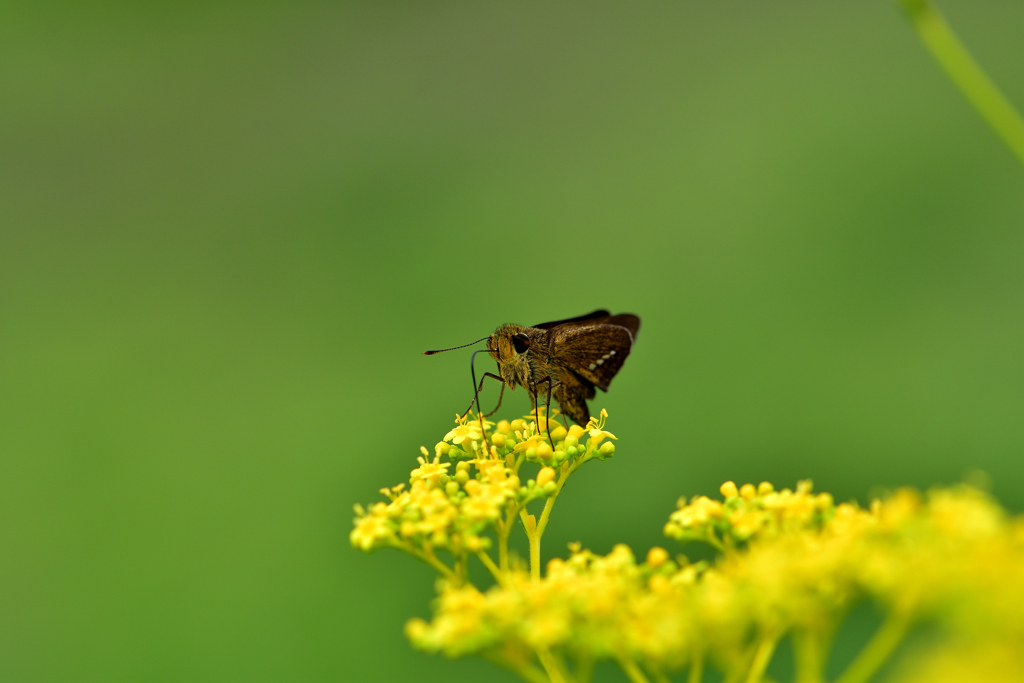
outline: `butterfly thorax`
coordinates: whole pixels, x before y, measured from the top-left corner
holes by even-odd
[[[500,326],[488,340],[488,349],[491,355],[497,362],[502,379],[506,385],[513,390],[519,385],[525,387],[532,395],[534,386],[548,375],[550,370],[547,362],[549,353],[548,331],[512,324]]]

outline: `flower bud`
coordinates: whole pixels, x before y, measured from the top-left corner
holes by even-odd
[[[497,423],[496,427],[498,432],[502,434],[507,435],[511,434],[512,428],[508,420],[502,420]]]
[[[721,485],[720,489],[720,493],[726,498],[730,498],[737,497],[739,494],[736,484],[732,481],[727,481]]]
[[[491,440],[492,443],[495,447],[500,448],[504,447],[506,442],[506,438],[505,434],[499,432],[492,435]]]
[[[655,546],[649,550],[646,560],[648,565],[652,568],[656,568],[658,567],[668,560],[669,556],[668,552],[663,548]]]
[[[555,470],[551,467],[543,467],[539,472],[536,479],[537,486],[543,488],[548,483],[553,481],[556,475]]]
[[[536,449],[536,456],[544,460],[550,460],[553,454],[553,450],[549,444],[545,442],[541,442]]]

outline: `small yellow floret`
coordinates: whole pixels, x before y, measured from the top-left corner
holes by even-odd
[[[732,481],[727,481],[721,485],[720,489],[720,493],[726,498],[738,497],[739,493],[736,484]]]

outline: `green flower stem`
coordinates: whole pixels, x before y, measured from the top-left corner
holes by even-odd
[[[687,683],[701,683],[703,679],[704,665],[704,658],[702,652],[696,652],[690,664],[687,679]]]
[[[651,677],[654,679],[655,683],[671,683],[671,679],[661,670],[652,668],[650,671]]]
[[[618,663],[629,679],[633,683],[649,683],[648,679],[634,660],[627,656],[623,655],[618,658]]]
[[[795,664],[795,683],[821,683],[824,679],[824,673],[826,642],[829,635],[820,629],[801,628],[793,631],[792,636]]]
[[[547,525],[555,502],[569,476],[580,467],[585,460],[581,459],[571,462],[567,462],[562,465],[560,475],[558,479],[555,492],[547,499],[538,524],[539,533],[542,535]]]
[[[536,518],[524,509],[520,509],[520,517],[523,522],[529,543],[530,563],[530,568],[531,580],[536,582],[540,581],[540,548],[541,534],[537,533]]]
[[[835,683],[864,683],[870,679],[892,653],[902,640],[909,627],[909,620],[906,616],[895,613],[890,613],[871,639]]]
[[[709,527],[706,536],[704,540],[715,549],[724,554],[728,551],[726,547],[716,536],[712,528]]]
[[[407,552],[432,567],[447,579],[457,582],[457,576],[455,572],[441,561],[432,553],[421,551],[410,544],[403,544],[399,543],[396,547]]]
[[[764,674],[774,654],[778,641],[778,637],[774,635],[764,634],[761,638],[758,644],[746,679],[746,683],[759,683],[763,680]]]
[[[501,571],[490,556],[486,552],[481,550],[476,553],[477,556],[484,565],[499,584],[503,584],[505,575],[503,575]]]
[[[545,670],[551,683],[571,683],[573,680],[564,667],[550,651],[547,647],[540,646],[536,651],[538,658]]]
[[[499,520],[496,526],[496,532],[498,537],[499,565],[500,570],[504,573],[509,572],[509,563],[508,542],[513,525],[514,517],[517,513],[518,507],[513,507],[509,512],[506,518],[503,522]]]
[[[567,462],[562,465],[560,475],[554,492],[546,501],[539,520],[532,515],[527,514],[525,509],[520,509],[520,516],[524,524],[529,542],[530,554],[530,571],[532,580],[539,581],[541,577],[540,572],[541,559],[540,550],[542,536],[547,525],[556,500],[569,476],[585,461],[581,459],[571,463]]]
[[[588,652],[580,652],[574,659],[574,670],[576,680],[580,683],[589,683],[592,678],[595,661],[592,655]]]
[[[945,20],[939,11],[935,9],[929,0],[898,0],[910,19],[920,38],[953,82],[1020,161],[1024,164],[1024,120],[975,61]]]
[[[551,679],[542,670],[531,664],[527,663],[513,663],[498,653],[494,652],[482,651],[480,656],[491,663],[508,670],[518,675],[529,683],[550,683]]]

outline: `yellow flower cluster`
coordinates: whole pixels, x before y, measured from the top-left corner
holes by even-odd
[[[584,426],[562,426],[546,414],[494,423],[478,418],[460,420],[431,453],[423,448],[408,483],[381,490],[386,499],[358,512],[350,543],[362,551],[394,546],[436,568],[443,578],[432,620],[410,620],[406,633],[417,648],[453,656],[480,655],[534,682],[586,683],[598,660],[614,660],[634,683],[669,680],[670,674],[686,669],[688,682],[701,682],[706,668],[716,668],[726,681],[762,682],[778,645],[788,638],[799,683],[822,683],[832,640],[846,614],[859,602],[872,602],[885,616],[878,630],[838,680],[844,683],[867,683],[887,660],[897,658],[893,681],[1024,681],[1024,520],[1011,518],[984,493],[964,485],[923,494],[904,488],[864,508],[815,492],[809,480],[779,491],[769,483],[720,486],[721,499],[702,496],[680,501],[664,527],[665,535],[680,542],[705,541],[720,552],[714,561],[693,563],[655,547],[641,561],[623,544],[604,557],[574,546],[569,558],[550,560],[542,576],[540,544],[554,504],[567,479],[584,463],[614,455],[614,436],[605,430],[607,412]],[[919,647],[910,656],[895,656],[906,634],[922,622],[933,625],[932,648]],[[520,523],[531,545],[528,567],[509,555],[509,534]],[[469,583],[468,562],[476,557],[495,581],[487,590]],[[533,500],[544,507],[537,516],[527,509]],[[523,474],[527,462],[538,468],[533,478]]]
[[[407,634],[417,647],[454,656],[487,653],[513,654],[523,662],[535,653],[575,652],[590,660],[635,655],[639,652],[660,659],[685,659],[692,636],[674,627],[665,629],[663,599],[672,599],[692,588],[698,573],[691,568],[682,572],[663,549],[653,549],[646,562],[638,564],[630,548],[618,544],[607,557],[576,549],[567,560],[551,560],[543,581],[533,581],[525,572],[512,572],[502,584],[484,592],[470,585],[445,590],[438,600],[435,619],[430,623],[415,619],[407,624]]]
[[[546,414],[495,423],[479,418],[456,417],[456,424],[435,447],[433,457],[422,447],[417,467],[412,470],[408,487],[404,484],[380,490],[387,499],[366,508],[358,505],[350,543],[365,552],[386,546],[404,550],[433,566],[446,577],[459,583],[465,578],[465,563],[468,555],[477,555],[493,573],[508,568],[507,546],[508,532],[519,514],[531,520],[526,529],[532,545],[538,545],[550,510],[550,502],[541,521],[526,515],[526,505],[541,498],[553,502],[568,476],[588,460],[604,459],[614,454],[613,435],[604,430],[607,413],[603,411],[585,427],[557,425],[553,415],[549,442]],[[480,554],[492,547],[491,530],[500,544],[498,564]],[[523,482],[519,475],[524,462],[541,466],[535,477]],[[447,550],[455,561],[450,567],[436,557],[437,550]]]
[[[804,529],[819,529],[834,513],[834,503],[830,493],[813,494],[811,481],[800,481],[794,491],[787,488],[777,492],[769,482],[763,482],[756,487],[750,483],[738,488],[731,480],[719,487],[725,501],[714,500],[705,496],[695,496],[688,504],[681,499],[664,530],[666,535],[682,542],[693,540],[705,541],[721,549],[745,543],[756,537]]]
[[[704,665],[714,665],[730,680],[760,681],[779,641],[791,637],[800,680],[821,682],[831,636],[849,608],[861,600],[873,600],[888,616],[845,680],[867,680],[917,622],[929,619],[942,625],[945,640],[930,655],[918,654],[914,666],[902,669],[905,680],[955,680],[941,668],[953,651],[969,659],[985,655],[993,664],[985,680],[1023,680],[1024,668],[1024,522],[1011,520],[985,495],[967,486],[934,491],[926,497],[904,489],[865,510],[851,504],[834,505],[828,494],[812,494],[810,482],[801,482],[794,491],[775,491],[770,485],[748,486],[723,485],[724,502],[698,497],[675,512],[665,530],[672,537],[713,539],[725,552],[712,565],[672,561],[665,550],[655,547],[641,563],[625,545],[603,557],[576,549],[568,560],[552,560],[542,581],[516,572],[486,592],[470,586],[450,587],[441,594],[433,621],[411,620],[406,631],[415,646],[453,656],[480,654],[514,669],[529,680],[585,680],[594,659],[616,660],[632,680],[667,680],[668,674],[690,666],[691,680],[699,680]],[[921,670],[935,671],[938,678],[921,678]]]

